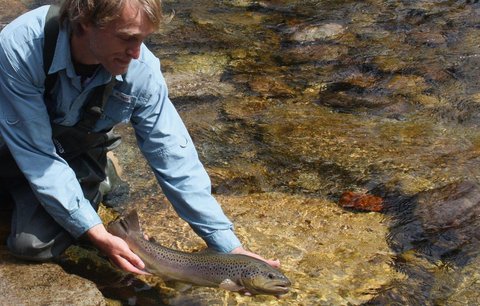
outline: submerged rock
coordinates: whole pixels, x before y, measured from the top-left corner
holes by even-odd
[[[437,305],[456,292],[457,288],[464,287],[465,277],[474,277],[470,268],[471,264],[479,261],[480,249],[480,186],[476,183],[468,181],[461,181],[428,191],[422,192],[412,197],[404,198],[398,197],[388,200],[388,214],[392,214],[393,220],[388,237],[388,241],[396,256],[394,266],[408,277],[402,281],[397,281],[380,290],[380,294],[368,303],[373,305],[398,304]],[[476,300],[473,296],[470,301]],[[469,301],[469,296],[464,298]]]
[[[293,96],[296,92],[290,87],[286,81],[280,78],[260,76],[252,79],[248,84],[250,89],[261,96],[268,97],[272,97]]]
[[[339,24],[335,23],[329,23],[325,24],[311,25],[306,25],[298,27],[298,29],[292,29],[293,32],[290,38],[291,40],[301,42],[310,42],[318,40],[331,39],[335,38],[344,33],[345,27]]]
[[[288,65],[305,63],[310,62],[314,62],[333,61],[337,60],[348,53],[348,49],[346,46],[338,45],[326,45],[320,44],[318,45],[297,45],[290,48],[286,50],[285,54],[280,55],[280,60],[284,63]]]

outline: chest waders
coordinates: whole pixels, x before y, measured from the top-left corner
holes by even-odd
[[[53,123],[55,98],[50,95],[58,77],[57,73],[48,75],[49,68],[52,62],[59,30],[58,13],[60,9],[56,6],[52,5],[48,11],[44,30],[45,40],[44,46],[45,94],[45,102],[50,115],[53,141],[57,152],[69,165],[75,173],[85,196],[96,210],[102,198],[99,186],[106,178],[107,159],[106,153],[120,144],[120,136],[115,135],[112,131],[92,132],[97,121],[101,118],[104,106],[115,84],[115,78],[109,83],[93,89],[86,102],[79,122],[72,127],[64,126]],[[15,255],[33,260],[45,260],[57,256],[73,242],[73,238],[62,228],[52,218],[39,203],[24,176],[16,164],[6,145],[0,143],[0,164],[1,169],[0,178],[0,188],[4,189],[4,197],[11,197],[14,203],[12,221],[11,232],[7,242],[10,250]]]

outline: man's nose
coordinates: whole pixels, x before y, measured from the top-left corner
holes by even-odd
[[[141,43],[136,43],[136,44],[129,46],[129,47],[126,52],[128,56],[134,59],[138,59],[140,54]]]

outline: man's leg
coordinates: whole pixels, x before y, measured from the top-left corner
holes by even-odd
[[[13,208],[13,201],[7,192],[2,191],[0,185],[0,245],[4,245],[6,243],[6,239],[10,233],[10,229],[11,219]],[[1,178],[0,183],[1,185]]]
[[[28,184],[21,184],[10,190],[14,205],[12,217],[11,232],[7,240],[7,245],[12,254],[18,257],[30,260],[41,261],[46,261],[58,256],[68,247],[74,242],[74,238],[57,223],[53,219],[44,209],[33,193]]]

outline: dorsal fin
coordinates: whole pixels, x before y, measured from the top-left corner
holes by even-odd
[[[125,225],[128,232],[141,232],[141,230],[138,215],[136,209],[133,209],[124,217],[122,221],[123,221]]]

